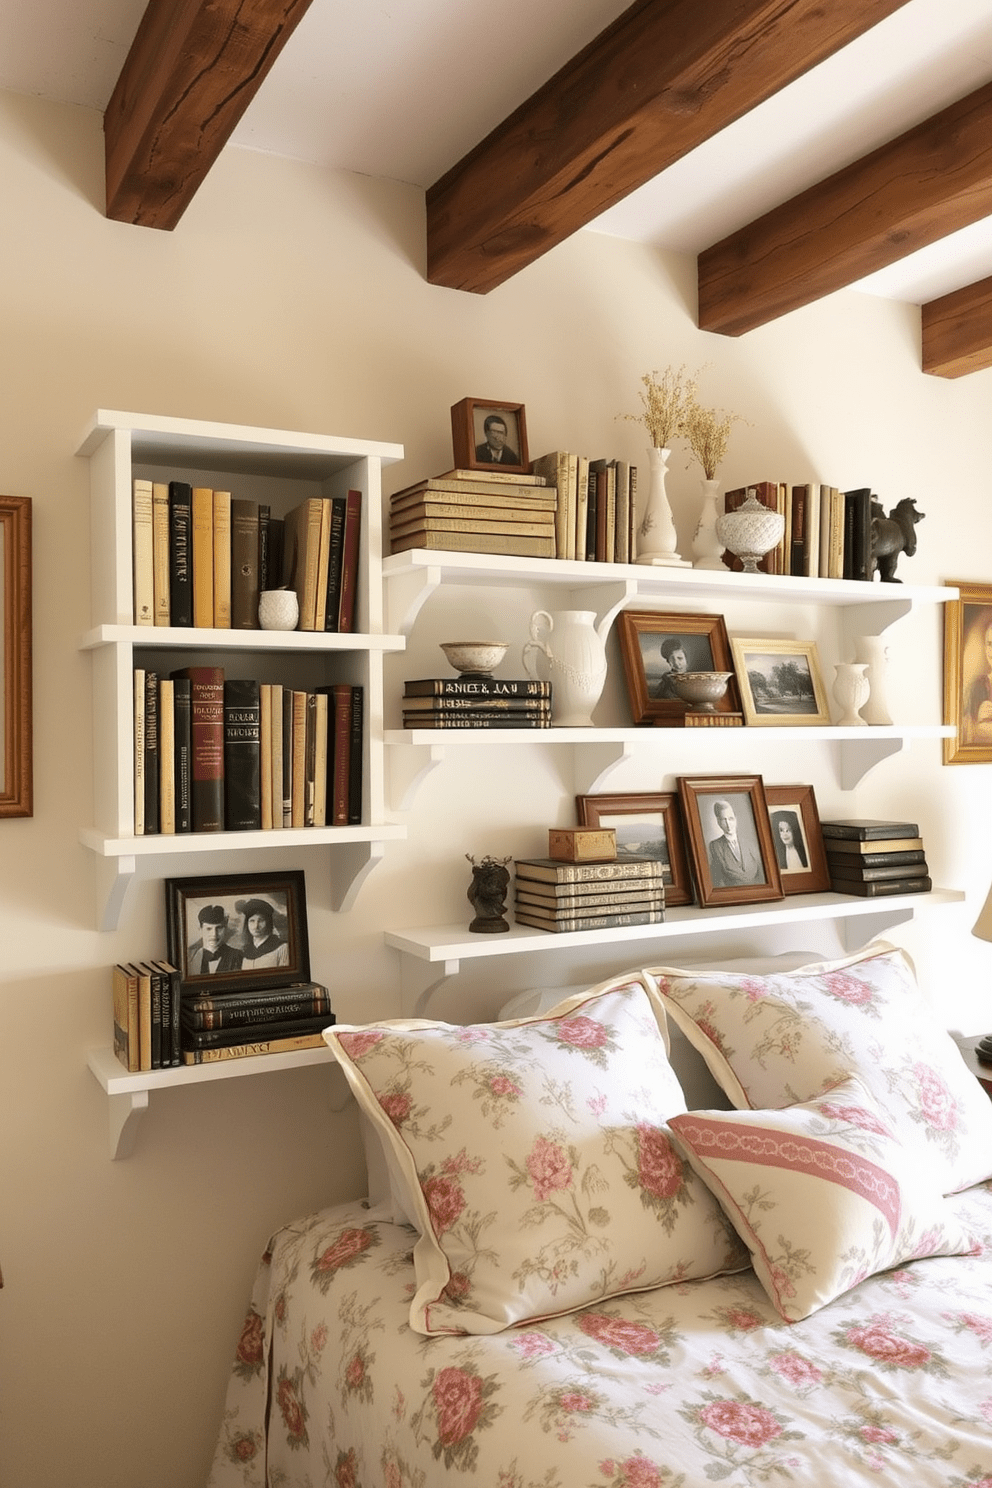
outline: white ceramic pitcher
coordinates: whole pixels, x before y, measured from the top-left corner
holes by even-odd
[[[591,715],[605,684],[607,669],[605,643],[595,625],[595,611],[571,610],[552,612],[537,610],[532,614],[529,627],[530,639],[523,647],[522,660],[529,676],[536,680],[550,680],[552,687],[552,717],[554,725],[560,727],[593,727]]]

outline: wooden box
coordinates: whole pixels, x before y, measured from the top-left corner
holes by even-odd
[[[585,862],[608,861],[616,859],[616,834],[614,828],[573,828],[569,829],[549,829],[548,856],[553,859],[568,862]]]

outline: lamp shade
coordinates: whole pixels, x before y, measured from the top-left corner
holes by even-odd
[[[992,942],[992,890],[991,888],[972,930],[972,934],[981,939]]]

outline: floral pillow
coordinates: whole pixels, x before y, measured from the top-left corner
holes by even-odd
[[[861,1081],[853,1076],[808,1102],[775,1111],[696,1111],[671,1118],[670,1129],[695,1169],[716,1194],[752,1254],[754,1269],[780,1315],[788,1322],[799,1321],[877,1272],[923,1256],[975,1253],[976,1243],[917,1161],[914,1151],[904,1147]]]
[[[416,1292],[411,1305],[410,1325],[420,1333],[492,1333],[519,1322],[555,1316],[609,1296],[746,1267],[750,1259],[714,1197],[672,1146],[666,1120],[686,1108],[651,1000],[640,980],[627,975],[570,998],[540,1017],[466,1027],[416,1020],[328,1028],[323,1035],[340,1062],[362,1108],[378,1130],[404,1183],[420,1236],[414,1248]]]
[[[925,1002],[906,952],[878,941],[856,956],[767,976],[654,968],[644,973],[647,985],[656,989],[667,1013],[703,1056],[719,1084],[737,1108],[779,1108],[810,1099],[849,1074],[859,1075],[907,1146],[915,1146],[922,1160],[930,1164],[941,1193],[953,1193],[992,1176],[992,1103],[966,1067],[956,1045]]]

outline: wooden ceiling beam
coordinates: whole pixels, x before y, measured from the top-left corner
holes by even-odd
[[[922,368],[924,372],[951,378],[992,367],[992,278],[987,278],[924,304],[922,308]]]
[[[844,287],[992,213],[992,84],[988,84],[705,250],[698,259],[698,323],[701,329],[737,336]]]
[[[901,7],[902,0],[736,0],[638,0],[427,191],[427,277],[430,283],[480,293],[493,289],[739,117]]]
[[[150,0],[105,113],[107,216],[118,221],[169,230],[175,227],[293,31],[312,0]]]

